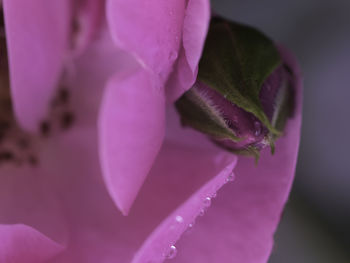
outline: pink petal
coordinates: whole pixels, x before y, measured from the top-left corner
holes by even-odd
[[[70,1],[66,0],[49,2],[45,0],[33,0],[29,1],[11,0],[3,0],[4,8],[6,31],[6,35],[8,46],[10,73],[11,89],[13,100],[15,113],[21,125],[25,128],[32,131],[36,131],[38,122],[43,119],[46,115],[50,99],[60,77],[64,56],[67,49],[70,26]]]
[[[179,58],[168,83],[167,96],[170,101],[174,101],[182,95],[187,90],[192,86],[196,79],[197,75],[198,65],[203,48],[208,28],[210,17],[210,3],[206,0],[189,0],[185,13],[181,50],[180,48]]]
[[[102,103],[100,117],[100,140],[101,162],[106,183],[109,192],[123,214],[127,214],[154,161],[162,143],[164,135],[165,105],[163,90],[155,88],[151,78],[147,72],[142,69],[136,72],[132,72],[127,76],[118,75],[109,82],[106,89]]]
[[[163,84],[172,70],[172,65],[178,56],[182,35],[182,31],[186,1],[182,0],[168,0],[166,1],[152,0],[145,1],[141,0],[108,0],[107,5],[107,16],[112,35],[117,44],[127,51],[135,55],[142,65],[148,68],[158,76]]]
[[[20,224],[15,225],[0,225],[0,262],[9,263],[38,263],[43,262],[52,258],[62,250],[61,246],[40,233],[34,229],[28,226]]]

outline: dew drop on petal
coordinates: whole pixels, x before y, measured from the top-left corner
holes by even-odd
[[[176,257],[177,253],[177,248],[173,245],[171,245],[168,253],[166,256],[167,259],[172,259]]]
[[[226,178],[226,182],[232,182],[234,180],[234,176],[233,173],[229,173],[231,174]]]
[[[211,198],[210,197],[206,197],[204,200],[204,205],[205,207],[209,207],[211,204]]]
[[[216,198],[217,197],[217,193],[215,192],[212,194],[212,198]]]
[[[185,222],[184,221],[183,217],[179,215],[178,214],[175,218],[176,222],[181,223]]]
[[[175,51],[171,51],[169,54],[169,60],[171,61],[175,61],[177,59],[178,53]]]
[[[204,216],[204,215],[206,211],[207,210],[203,208],[203,209],[200,210],[199,215],[200,216]]]
[[[189,223],[185,232],[186,234],[190,234],[193,230],[195,224],[194,220],[193,222]]]

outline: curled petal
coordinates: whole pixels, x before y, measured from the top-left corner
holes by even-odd
[[[162,83],[164,83],[172,69],[172,65],[178,56],[182,34],[182,30],[186,1],[182,0],[169,0],[165,1],[151,0],[146,1],[140,0],[107,0],[107,16],[112,36],[117,44],[124,49],[134,54],[141,64],[149,69],[158,76]]]
[[[44,262],[52,258],[61,252],[63,248],[58,244],[48,238],[36,230],[26,225],[20,224],[14,225],[0,225],[0,262],[13,263],[20,263],[24,262],[29,263],[37,263]]]
[[[167,96],[168,100],[174,101],[178,98],[193,85],[197,77],[198,65],[202,52],[208,28],[210,17],[210,4],[208,0],[190,0],[187,5],[185,13],[182,37],[182,41],[178,60],[171,75],[168,83]]]
[[[52,94],[60,77],[63,59],[68,46],[68,40],[70,29],[70,1],[66,0],[50,2],[43,0],[19,1],[21,0],[3,0],[9,61],[11,90],[16,117],[21,125],[25,128],[31,131],[36,131],[38,122],[45,117]]]
[[[137,72],[133,72],[126,77],[121,75],[115,76],[108,84],[103,99],[99,122],[100,136],[100,154],[104,177],[110,194],[122,212],[127,214],[139,190],[153,163],[162,143],[164,135],[165,107],[165,102],[163,90],[155,88],[149,73],[141,69]]]

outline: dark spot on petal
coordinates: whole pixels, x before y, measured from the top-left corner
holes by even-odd
[[[0,130],[3,131],[7,130],[10,126],[10,122],[6,121],[0,121]]]
[[[1,152],[0,153],[0,161],[6,161],[13,160],[14,158],[14,156],[12,152],[8,151],[3,151]]]
[[[285,69],[289,74],[294,75],[293,72],[293,70],[287,65],[285,64],[283,65]]]
[[[66,129],[70,127],[71,127],[72,123],[73,125],[74,119],[74,115],[70,112],[64,112],[61,117],[61,125],[62,129]]]
[[[69,91],[65,88],[61,88],[59,91],[58,98],[61,103],[65,104],[69,102]]]
[[[48,136],[50,132],[51,128],[50,123],[47,121],[43,121],[42,123],[41,121],[40,127],[40,131],[43,136]]]
[[[29,141],[25,138],[20,138],[18,141],[18,146],[22,149],[28,149],[29,147]]]
[[[38,159],[34,156],[32,155],[28,157],[28,162],[31,164],[29,165],[36,166],[38,165]]]
[[[0,143],[4,140],[5,136],[6,135],[4,131],[0,130]]]
[[[0,37],[5,37],[5,30],[4,21],[4,17],[2,7],[1,5],[0,12]]]

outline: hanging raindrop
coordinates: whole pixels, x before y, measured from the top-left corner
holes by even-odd
[[[211,198],[210,197],[206,197],[204,200],[204,205],[205,207],[209,207],[211,204]]]
[[[226,182],[232,182],[234,180],[234,176],[233,172],[231,173],[230,174],[226,179]]]
[[[176,257],[177,252],[177,248],[173,245],[171,245],[168,253],[166,257],[168,259],[172,259]]]
[[[176,222],[181,223],[185,222],[184,221],[183,217],[179,215],[178,214],[175,218]]]

